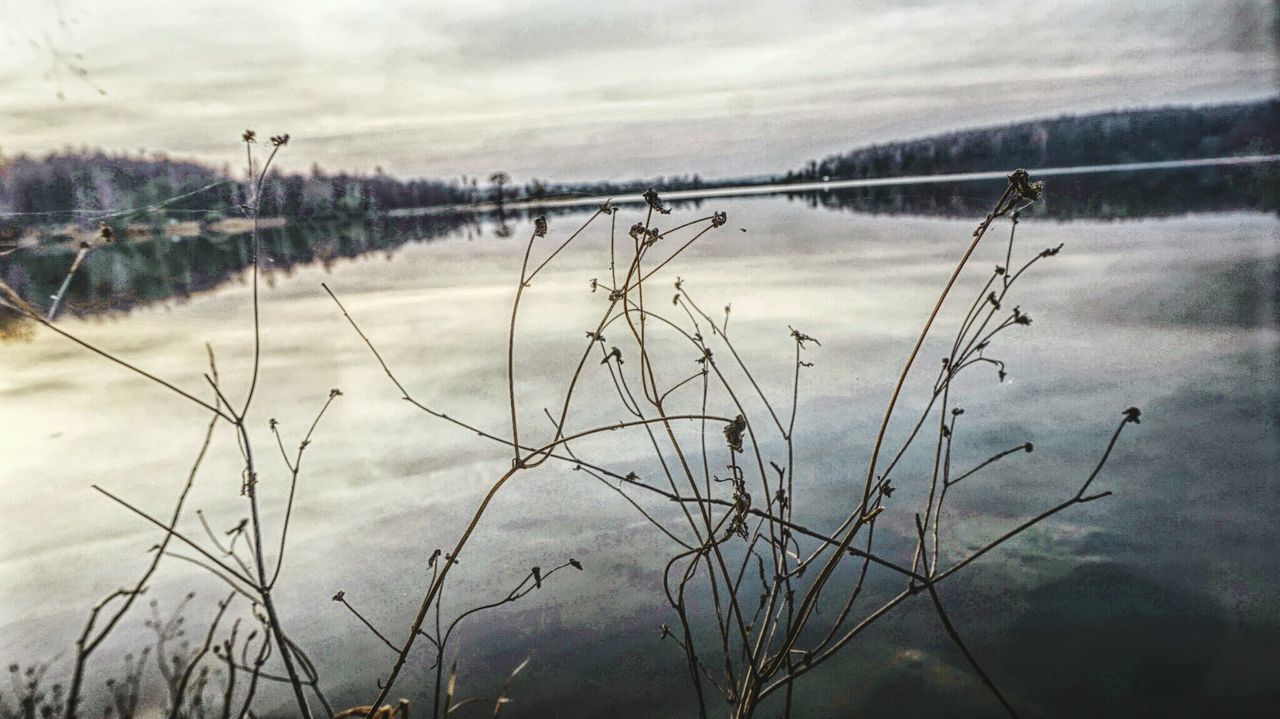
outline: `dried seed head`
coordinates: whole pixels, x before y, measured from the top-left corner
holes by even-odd
[[[543,237],[547,236],[548,226],[545,216],[540,216],[534,219],[534,237]]]
[[[806,342],[812,342],[816,345],[821,346],[821,343],[813,337],[800,332],[792,327],[788,326],[791,332],[791,335],[802,348]]]
[[[628,234],[633,239],[647,244],[651,244],[659,238],[659,231],[655,228],[648,228],[642,223],[635,223],[630,229]]]
[[[345,592],[340,590],[332,596],[332,601],[339,602],[343,602],[345,597]]]
[[[727,444],[731,451],[741,453],[743,450],[743,437],[746,427],[746,423],[745,418],[741,415],[737,415],[734,419],[726,425],[723,431]]]
[[[735,475],[729,478],[733,482],[734,491],[733,496],[734,504],[733,515],[724,535],[726,540],[736,534],[744,539],[749,539],[747,528],[747,519],[752,506],[752,499],[746,488],[746,484],[739,469],[733,467]]]
[[[1009,179],[1014,191],[1021,199],[1032,200],[1037,200],[1043,195],[1043,182],[1030,182],[1029,173],[1024,169],[1018,169],[1009,175]]]
[[[271,136],[270,141],[274,147],[281,147],[288,144],[291,136],[287,133],[279,135]]]
[[[1138,424],[1141,422],[1140,418],[1142,413],[1140,409],[1136,407],[1130,407],[1123,411],[1123,414],[1125,418],[1125,422]]]
[[[670,214],[671,210],[664,206],[656,190],[651,188],[643,193],[643,198],[651,209],[661,214]]]
[[[711,221],[712,227],[718,228],[724,226],[727,222],[727,212],[719,211],[713,214]]]
[[[246,129],[242,134],[242,141],[247,144],[256,142],[256,132],[250,129]]]

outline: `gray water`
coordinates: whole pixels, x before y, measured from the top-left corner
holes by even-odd
[[[976,372],[959,387],[968,425],[961,465],[1029,440],[1037,452],[1010,460],[949,500],[945,554],[953,559],[1076,491],[1126,406],[1141,406],[1144,422],[1127,432],[1097,486],[1115,495],[1060,515],[986,558],[942,590],[959,628],[1016,705],[1033,715],[1188,715],[1271,706],[1280,690],[1280,574],[1277,463],[1280,458],[1280,337],[1277,333],[1280,222],[1271,214],[1233,213],[1128,222],[1022,222],[1018,231],[1024,255],[1065,242],[1062,254],[1038,266],[1016,300],[1036,321],[997,344],[1010,379]],[[402,400],[318,284],[329,282],[416,398],[500,435],[507,425],[505,335],[524,240],[461,234],[275,277],[263,294],[264,362],[254,423],[267,525],[278,526],[287,480],[266,423],[275,417],[292,447],[334,386],[343,390],[308,448],[278,598],[286,623],[318,663],[337,704],[364,703],[394,656],[329,597],[339,590],[392,637],[403,636],[428,576],[426,557],[451,543],[490,482],[511,464],[503,448],[423,414]],[[734,341],[767,391],[789,405],[792,326],[823,341],[802,381],[797,428],[797,521],[831,527],[859,495],[871,438],[898,369],[974,223],[819,211],[779,198],[714,200],[730,221],[653,279],[655,288],[680,278],[705,308],[731,306]],[[89,605],[142,570],[157,533],[89,489],[95,482],[157,514],[166,514],[203,436],[203,412],[46,331],[0,347],[0,661],[55,660],[61,670]],[[563,466],[546,466],[503,489],[459,567],[445,607],[463,607],[503,594],[529,569],[577,557],[587,571],[560,573],[543,590],[468,625],[461,639],[460,694],[492,694],[505,672],[529,655],[533,661],[512,687],[514,716],[668,716],[691,701],[679,652],[658,639],[658,625],[673,620],[661,596],[659,573],[672,545],[611,491]],[[909,604],[799,686],[802,715],[995,715],[998,710],[922,604]],[[249,287],[232,284],[182,302],[152,305],[123,315],[65,320],[65,328],[203,396],[208,341],[232,396],[243,396],[250,356]],[[541,430],[604,299],[588,283],[608,275],[607,232],[590,229],[536,281],[525,297],[516,354],[524,426]],[[221,530],[245,514],[235,440],[224,428],[217,436],[190,500]],[[187,620],[200,627],[223,586],[192,566],[168,560],[151,590],[163,609],[189,588],[199,593]],[[884,547],[905,549],[924,457],[901,469],[901,509],[883,519]],[[653,470],[640,438],[610,435],[581,448],[623,472]],[[623,418],[603,368],[589,366],[580,426]],[[998,239],[981,248],[941,328],[950,329],[1004,252]],[[141,606],[104,651],[102,666],[149,641]],[[920,404],[941,345],[929,345],[904,401],[904,418]],[[424,652],[396,690],[415,699],[427,690]],[[582,222],[579,216],[557,216],[545,250]],[[517,223],[511,238],[527,238],[530,226]]]

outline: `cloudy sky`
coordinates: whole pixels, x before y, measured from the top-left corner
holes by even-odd
[[[1279,85],[1275,0],[824,0],[757,2],[742,0],[528,0],[249,1],[235,0],[0,0],[0,150],[8,154],[84,146],[133,151],[143,148],[220,163],[237,161],[239,130],[293,134],[287,162],[294,168],[370,169],[377,164],[399,175],[457,176],[504,169],[516,176],[559,180],[636,177],[693,172],[719,177],[798,167],[805,159],[867,143],[1013,119],[1171,103],[1206,103],[1274,95]]]

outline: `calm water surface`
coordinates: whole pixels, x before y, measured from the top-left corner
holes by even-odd
[[[1018,234],[1025,255],[1065,242],[1063,253],[1033,270],[1017,300],[1035,324],[998,342],[995,354],[1010,364],[1008,382],[978,370],[958,386],[969,427],[957,461],[964,465],[1026,440],[1037,446],[956,494],[946,516],[953,559],[1075,491],[1127,405],[1145,412],[1096,485],[1115,496],[1062,514],[987,558],[944,589],[956,622],[1015,703],[1035,715],[1199,715],[1210,709],[1258,710],[1280,702],[1280,523],[1276,518],[1280,448],[1279,223],[1274,215],[1241,212],[1127,222],[1022,222]],[[453,540],[489,483],[511,463],[502,448],[425,415],[403,401],[319,286],[333,287],[416,398],[475,424],[505,431],[505,328],[527,224],[517,224],[508,240],[485,227],[275,276],[263,295],[264,363],[254,422],[268,526],[278,526],[288,473],[271,450],[270,417],[294,445],[333,386],[343,391],[308,448],[278,601],[296,636],[317,660],[338,704],[363,703],[393,656],[329,598],[338,590],[394,637],[404,633],[428,576],[426,556]],[[972,229],[971,221],[858,215],[767,198],[714,201],[731,220],[652,281],[668,288],[678,274],[705,308],[732,306],[731,332],[764,387],[788,405],[792,325],[822,340],[803,379],[798,419],[797,519],[819,527],[834,524],[854,499],[892,378]],[[153,512],[166,514],[198,448],[206,417],[182,401],[46,332],[0,346],[0,661],[65,660],[89,605],[141,571],[157,534],[90,489],[95,482]],[[504,594],[530,567],[579,558],[587,571],[558,574],[546,589],[465,626],[460,643],[461,696],[491,693],[503,674],[526,656],[534,659],[511,691],[523,716],[664,716],[689,706],[680,654],[658,639],[658,625],[669,620],[658,576],[672,545],[612,492],[564,466],[546,466],[504,489],[457,571],[447,606],[463,607]],[[923,604],[909,604],[843,657],[810,675],[799,700],[806,716],[881,715],[990,715],[996,710]],[[242,397],[249,357],[249,288],[234,283],[204,294],[106,317],[65,320],[66,328],[199,394],[209,342],[225,384]],[[589,231],[533,284],[521,309],[518,380],[525,427],[543,429],[604,298],[588,282],[608,275],[607,234],[604,225]],[[245,515],[234,436],[218,432],[191,499],[222,530]],[[188,564],[168,561],[152,589],[163,610],[189,587],[207,604],[223,592],[218,583]],[[589,365],[577,428],[623,418],[604,369]],[[654,469],[642,443],[614,435],[578,448],[623,471]],[[948,306],[943,329],[951,328],[1005,249],[996,238],[977,255],[961,301]],[[101,661],[146,644],[145,606],[131,615]],[[930,345],[904,407],[919,407],[941,346]],[[908,512],[886,519],[884,547],[907,553]],[[925,457],[901,469],[902,508],[917,498]],[[421,657],[399,687],[412,698],[426,688]],[[581,215],[553,216],[552,241],[577,227]]]

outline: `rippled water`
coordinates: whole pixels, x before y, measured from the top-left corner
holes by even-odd
[[[998,346],[1011,380],[975,372],[960,388],[968,426],[962,464],[1026,440],[1037,446],[956,495],[947,513],[952,558],[1075,491],[1127,405],[1145,412],[1097,483],[1115,496],[1063,514],[984,560],[943,589],[957,624],[1017,706],[1053,715],[1187,714],[1268,706],[1280,691],[1280,526],[1274,514],[1280,495],[1280,334],[1280,223],[1272,214],[1234,213],[1117,223],[1025,221],[1018,227],[1024,253],[1065,242],[1062,254],[1038,268],[1017,300],[1036,322]],[[393,656],[329,598],[338,589],[390,634],[403,635],[427,576],[430,550],[451,543],[485,489],[511,462],[502,448],[418,412],[399,396],[319,285],[329,282],[415,396],[446,412],[501,433],[507,424],[504,342],[523,240],[457,233],[279,276],[263,295],[264,363],[255,425],[265,506],[280,507],[288,475],[271,450],[267,418],[278,418],[288,443],[295,443],[333,386],[344,390],[308,449],[278,602],[299,641],[311,650],[339,703],[360,703]],[[971,230],[972,222],[829,212],[774,198],[717,201],[731,221],[652,281],[664,285],[677,277],[709,309],[730,304],[737,345],[767,390],[789,403],[790,324],[822,341],[803,380],[798,419],[797,520],[829,527],[854,500],[892,378]],[[0,661],[65,658],[90,604],[140,571],[157,534],[90,489],[95,482],[157,513],[166,513],[202,438],[202,412],[45,331],[0,347]],[[665,716],[689,702],[680,654],[658,640],[658,625],[668,621],[658,577],[671,544],[609,490],[564,467],[547,466],[504,489],[459,568],[449,601],[456,608],[503,593],[530,567],[577,557],[587,571],[561,574],[542,591],[466,626],[461,642],[461,695],[490,693],[508,668],[534,657],[511,691],[523,715]],[[809,676],[799,699],[805,716],[841,716],[861,709],[897,715],[988,715],[997,710],[923,605],[910,604],[841,658]],[[249,356],[249,288],[234,284],[182,301],[94,319],[67,319],[66,328],[199,394],[209,342],[233,396],[242,396]],[[542,430],[603,300],[588,281],[608,275],[607,233],[591,229],[536,281],[524,300],[517,351],[524,426]],[[234,437],[219,432],[191,499],[222,530],[244,515]],[[190,586],[208,603],[223,589],[198,569],[170,560],[154,584],[162,608]],[[589,366],[580,425],[622,418],[604,369]],[[612,435],[582,449],[621,469],[653,469],[642,443]],[[963,295],[970,298],[1005,251],[998,241],[980,249]],[[143,609],[132,615],[104,658],[147,642]],[[886,520],[884,546],[907,553],[908,513]],[[919,488],[923,457],[902,469],[904,508]],[[410,697],[427,690],[420,659],[400,687]],[[907,390],[906,409],[919,406],[934,359]],[[556,216],[552,240],[577,227],[578,216]],[[955,301],[944,320],[967,309]]]

